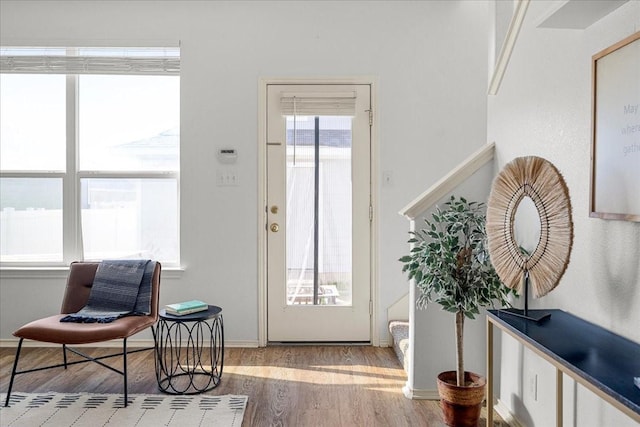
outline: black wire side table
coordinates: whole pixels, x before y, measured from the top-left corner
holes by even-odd
[[[224,334],[222,310],[219,306],[208,305],[208,310],[180,316],[169,315],[163,308],[159,314],[159,319],[155,336],[155,367],[157,383],[161,391],[170,394],[186,395],[206,392],[218,386],[222,377],[224,353]]]

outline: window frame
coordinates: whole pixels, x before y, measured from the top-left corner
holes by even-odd
[[[92,178],[97,179],[105,178],[118,179],[140,179],[175,180],[177,189],[177,253],[177,259],[173,262],[163,261],[163,267],[179,269],[181,264],[180,231],[180,169],[173,171],[169,170],[155,171],[114,171],[80,170],[79,157],[80,142],[78,137],[79,121],[79,74],[65,74],[65,105],[66,117],[65,170],[11,171],[0,170],[0,178],[62,178],[62,192],[63,196],[62,207],[62,261],[0,261],[0,269],[4,270],[27,269],[52,269],[52,271],[69,266],[73,261],[84,260],[84,250],[82,242],[81,200],[80,190],[82,179]],[[68,54],[73,53],[73,49],[67,49]],[[114,73],[122,76],[128,73]]]

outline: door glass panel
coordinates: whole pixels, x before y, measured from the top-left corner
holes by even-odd
[[[287,165],[287,293],[287,305],[333,305],[350,306],[352,302],[352,189],[351,174],[352,118],[347,116],[286,116]]]

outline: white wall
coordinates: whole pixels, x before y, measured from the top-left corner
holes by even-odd
[[[170,41],[182,42],[181,105],[181,240],[184,274],[163,275],[161,303],[195,297],[220,305],[224,308],[226,338],[230,341],[256,343],[258,338],[257,252],[257,142],[258,82],[260,77],[372,76],[377,79],[378,172],[392,171],[394,181],[378,190],[376,203],[379,238],[377,266],[379,317],[375,332],[386,338],[385,308],[409,289],[398,259],[407,251],[407,221],[396,212],[486,142],[487,25],[488,3],[481,1],[367,2],[363,1],[245,2],[132,1],[124,2],[84,1],[1,1],[0,6],[0,35],[2,44],[65,44],[88,45],[110,41],[115,45]],[[2,275],[0,311],[0,339],[9,339],[14,328],[28,320],[58,310],[64,274],[54,279],[24,280]],[[239,152],[237,167],[239,187],[216,187],[216,148],[234,146]],[[435,351],[423,363],[452,359]],[[35,299],[37,303],[25,310],[25,304]]]
[[[572,202],[575,240],[569,266],[557,289],[531,305],[535,307],[560,308],[638,342],[640,336],[640,224],[589,218],[589,198],[591,123],[591,56],[640,29],[640,2],[632,0],[585,30],[568,30],[535,28],[554,2],[533,1],[530,6],[498,96],[488,98],[488,139],[496,142],[499,169],[516,156],[537,155],[550,160],[562,173],[568,185]],[[526,426],[554,426],[555,369],[508,338],[504,338],[502,345],[501,399]],[[565,425],[588,427],[637,425],[631,419],[604,402],[586,389],[565,377]],[[538,374],[538,401],[534,400],[528,389],[529,376]]]

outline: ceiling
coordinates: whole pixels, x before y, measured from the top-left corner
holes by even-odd
[[[538,27],[543,28],[572,29],[585,29],[624,4],[629,0],[564,0],[556,3],[554,7],[547,17],[542,20]]]

